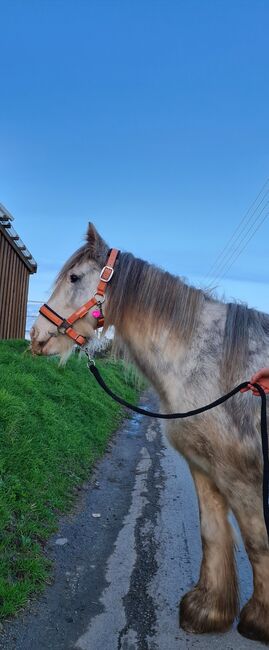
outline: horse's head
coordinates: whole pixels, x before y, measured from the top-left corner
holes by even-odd
[[[57,278],[53,292],[46,304],[65,319],[80,307],[96,293],[100,272],[106,262],[109,249],[92,224],[89,224],[85,245],[75,252],[62,268]],[[31,340],[31,348],[33,353],[43,355],[59,355],[63,358],[68,356],[73,346],[73,341],[67,336],[59,333],[56,326],[40,314],[36,320],[30,332]],[[96,322],[91,312],[95,309],[91,309],[85,317],[75,323],[76,332],[87,337],[93,336]]]

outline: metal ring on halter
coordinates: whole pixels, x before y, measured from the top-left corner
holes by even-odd
[[[105,299],[105,296],[97,293],[95,294],[94,295],[95,299],[97,300],[97,304],[101,304],[104,303]]]
[[[67,329],[68,329],[72,326],[71,325],[67,320],[63,320],[63,321],[57,328],[58,332],[61,334],[65,334]]]

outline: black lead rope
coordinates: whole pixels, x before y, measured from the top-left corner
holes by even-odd
[[[197,415],[214,408],[220,405],[239,392],[242,388],[246,388],[249,384],[247,380],[234,388],[228,393],[209,404],[194,410],[178,413],[157,413],[133,405],[114,393],[107,385],[104,381],[99,371],[93,362],[89,360],[88,367],[102,389],[114,400],[123,406],[139,414],[154,418],[165,419],[182,419]],[[267,421],[266,398],[265,392],[259,384],[255,383],[253,385],[257,390],[261,398],[261,431],[263,462],[263,514],[268,536],[269,538],[269,506],[268,502],[269,490],[269,469],[268,446]]]

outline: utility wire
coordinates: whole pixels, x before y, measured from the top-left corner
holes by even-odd
[[[213,277],[217,277],[222,269],[226,264],[229,260],[234,251],[238,248],[235,244],[239,241],[239,245],[248,233],[252,227],[257,221],[261,213],[264,209],[268,203],[268,201],[263,207],[261,211],[256,218],[252,221],[252,220],[256,212],[263,202],[265,198],[269,197],[269,188],[263,197],[260,202],[250,216],[243,227],[235,238],[230,248],[227,248],[227,251],[222,260],[219,260],[219,262],[214,270],[215,276]],[[245,230],[251,221],[252,222],[249,229]],[[212,276],[212,270],[211,272],[211,278]]]
[[[231,249],[241,236],[247,226],[251,221],[255,213],[269,193],[269,177],[267,179],[257,196],[248,209],[246,213],[239,223],[235,230],[224,247],[220,252],[215,260],[211,266],[208,272],[204,277],[207,278],[213,275],[211,274],[216,272],[218,268],[224,264],[225,258],[230,255]],[[255,208],[254,207],[261,195],[266,188],[266,190],[261,200]]]
[[[218,269],[217,274],[211,279],[210,285],[216,282],[216,280],[223,276],[226,272],[226,267],[232,259],[233,257],[241,248],[242,243],[244,242],[249,233],[251,233],[256,223],[258,222],[258,225],[253,234],[254,234],[263,222],[265,218],[260,219],[260,217],[269,204],[269,199],[262,208],[259,213],[249,227],[244,233],[239,242],[237,246],[236,246],[230,251],[228,256],[223,262]],[[252,233],[250,238],[251,240]],[[244,243],[243,246],[244,248]]]
[[[269,215],[269,212],[267,212],[263,219],[261,221],[258,225],[245,244],[240,250],[237,255],[231,263],[230,265],[218,279],[220,279],[229,271],[231,267],[238,258],[243,251],[244,251],[247,246],[249,242],[253,237],[257,231]]]
[[[230,266],[229,266],[225,269],[224,270],[222,274],[217,277],[218,281],[222,279],[228,272],[233,265],[241,254],[245,249],[250,241],[254,236],[257,231],[261,226],[267,218],[269,216],[269,212],[267,212],[262,219],[245,243],[240,249],[237,254],[231,262]],[[215,281],[211,280],[213,281],[208,285],[207,289],[213,289],[216,284],[216,279]]]

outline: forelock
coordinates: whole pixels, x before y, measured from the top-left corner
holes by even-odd
[[[71,256],[65,263],[58,275],[55,282],[55,286],[59,285],[66,278],[68,273],[77,265],[90,261],[90,255],[89,250],[86,243],[71,255]]]

